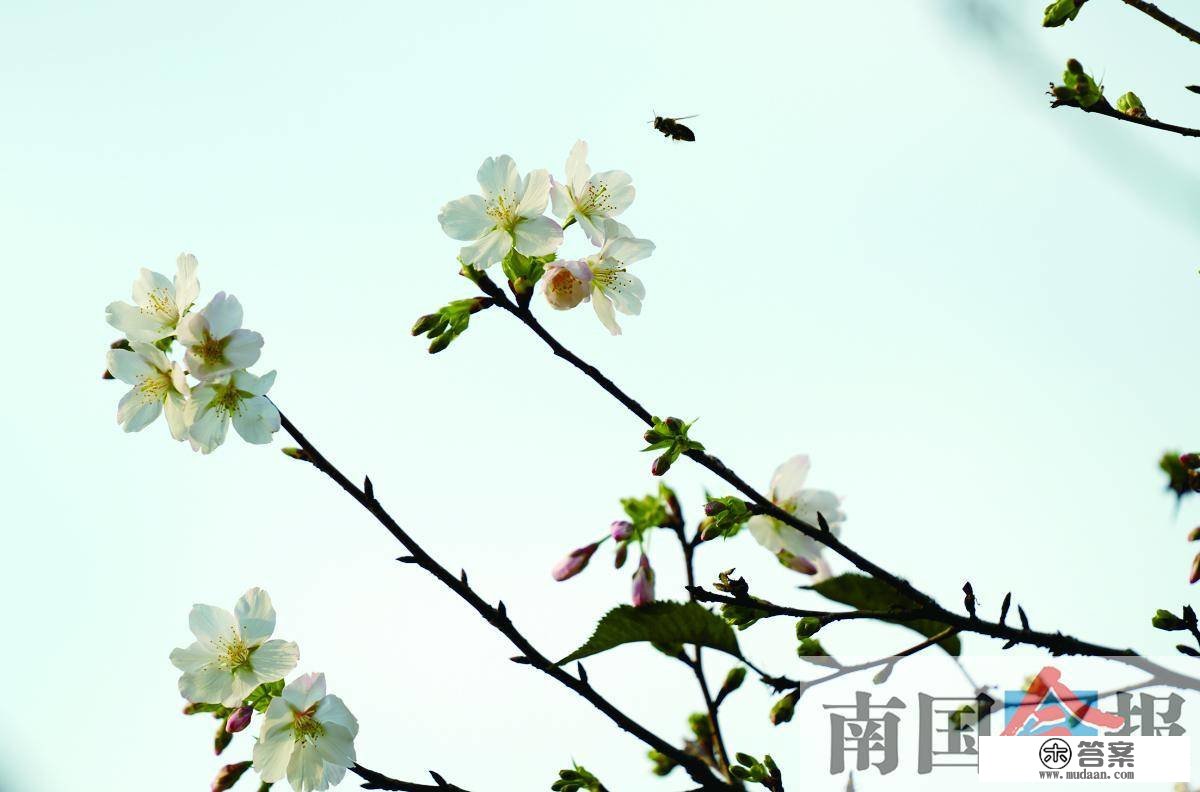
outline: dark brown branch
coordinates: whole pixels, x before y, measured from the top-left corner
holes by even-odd
[[[925,640],[892,655],[859,664],[842,666],[828,675],[811,680],[795,680],[784,677],[767,678],[762,680],[779,691],[790,688],[799,688],[808,689],[844,676],[888,664],[895,664],[899,659],[916,654],[958,633],[958,628],[948,627]]]
[[[1155,5],[1141,0],[1122,0],[1128,5],[1138,10],[1154,19],[1180,35],[1195,43],[1200,44],[1200,32],[1165,13]]]
[[[743,494],[758,511],[798,530],[851,563],[860,570],[890,586],[932,619],[965,632],[972,632],[1018,644],[1026,644],[1044,648],[1057,655],[1083,655],[1110,658],[1147,672],[1165,684],[1184,689],[1200,690],[1200,679],[1174,672],[1147,659],[1130,649],[1119,649],[1091,643],[1058,632],[1048,633],[1013,627],[961,615],[948,610],[906,580],[888,571],[847,546],[832,534],[808,523],[780,508],[748,484],[716,457],[706,453],[693,451],[685,454]],[[495,300],[495,304],[528,326],[554,353],[588,376],[645,423],[652,425],[652,414],[595,367],[587,363],[565,347],[542,326],[526,305],[514,303],[485,273],[473,271],[469,274],[485,294]]]
[[[510,620],[502,603],[496,608],[484,600],[468,585],[466,575],[456,576],[438,563],[398,524],[373,495],[355,485],[319,451],[281,411],[281,424],[305,453],[308,461],[330,478],[373,516],[412,555],[403,559],[423,568],[462,599],[518,649],[522,662],[532,666],[578,694],[620,727],[657,751],[669,757],[705,789],[726,790],[731,787],[717,779],[703,761],[684,752],[653,733],[612,704],[591,686],[584,675],[574,676],[548,659],[532,645]]]
[[[435,784],[421,784],[394,779],[356,764],[348,769],[363,779],[362,789],[372,790],[391,790],[397,792],[468,792],[462,788],[447,782],[437,773],[430,771],[430,775],[435,779]]]
[[[1145,116],[1131,116],[1116,110],[1106,99],[1102,98],[1089,107],[1083,107],[1073,100],[1056,100],[1051,103],[1052,108],[1067,106],[1118,120],[1151,128],[1170,132],[1187,137],[1200,137],[1200,129],[1185,127],[1164,122]]]

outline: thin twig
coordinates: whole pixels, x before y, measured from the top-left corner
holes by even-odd
[[[1186,137],[1200,137],[1200,129],[1185,127],[1160,121],[1147,116],[1130,116],[1115,109],[1104,97],[1088,107],[1083,107],[1073,100],[1065,100],[1057,99],[1050,104],[1052,108],[1067,106],[1122,121],[1174,133]]]
[[[319,451],[281,411],[281,425],[308,456],[308,461],[337,484],[364,508],[412,554],[405,560],[426,570],[469,605],[518,649],[520,661],[541,671],[577,693],[616,724],[655,750],[669,757],[706,789],[727,790],[729,786],[715,778],[706,764],[700,759],[687,754],[647,729],[615,706],[592,687],[582,672],[577,678],[551,661],[535,648],[510,620],[502,603],[497,608],[484,601],[468,584],[465,572],[460,577],[453,574],[435,560],[406,532],[373,496],[354,484]]]
[[[948,627],[923,641],[894,654],[859,664],[842,666],[826,676],[811,680],[795,680],[785,677],[766,678],[762,680],[779,691],[789,688],[801,688],[808,689],[850,674],[888,664],[894,664],[898,659],[916,654],[958,633],[959,629],[955,627]]]
[[[1200,44],[1200,32],[1165,13],[1155,5],[1141,0],[1122,0],[1128,5],[1140,11],[1166,26],[1175,32],[1193,42]]]
[[[362,788],[370,790],[391,790],[397,792],[468,792],[462,788],[447,782],[437,773],[430,771],[430,775],[434,778],[436,784],[421,784],[394,779],[355,763],[349,769],[363,779]]]

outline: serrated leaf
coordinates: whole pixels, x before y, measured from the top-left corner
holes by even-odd
[[[692,644],[714,649],[740,658],[741,654],[734,631],[723,619],[694,602],[682,603],[663,601],[639,607],[623,605],[609,611],[600,621],[590,639],[582,646],[558,662],[559,665],[603,652],[627,643],[648,642],[659,645],[673,645]]]
[[[809,587],[831,600],[862,610],[877,611],[917,609],[917,605],[883,581],[857,573],[846,573],[822,581]],[[892,622],[909,628],[927,637],[932,637],[946,629],[947,625],[929,619],[918,619]],[[958,656],[961,651],[961,642],[956,634],[937,642],[939,646],[952,656]]]

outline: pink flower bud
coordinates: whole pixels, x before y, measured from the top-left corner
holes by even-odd
[[[591,557],[599,545],[599,541],[587,546],[576,549],[556,564],[552,571],[553,578],[557,581],[563,581],[580,573],[587,565]]]
[[[254,711],[252,707],[248,706],[242,706],[233,712],[228,718],[226,722],[226,731],[231,734],[239,732],[245,729],[250,723]]]
[[[629,539],[633,533],[633,524],[625,519],[611,522],[610,531],[612,539],[618,542],[623,542]]]
[[[550,306],[558,310],[567,310],[578,306],[588,295],[590,286],[591,272],[586,263],[581,261],[561,261],[547,266],[542,283],[543,294]]]
[[[632,603],[636,608],[653,603],[655,598],[654,589],[655,573],[651,567],[647,556],[643,554],[640,559],[638,567],[633,576],[632,593]]]
[[[786,550],[781,550],[777,553],[777,557],[780,563],[792,570],[804,574],[813,575],[817,573],[818,569],[813,562],[802,556],[795,555]]]
[[[628,543],[622,543],[617,546],[614,558],[614,567],[618,569],[622,567],[626,561],[628,549]]]
[[[234,764],[226,765],[220,769],[211,786],[211,792],[225,792],[233,787],[244,773],[252,766],[252,761],[245,761]]]
[[[1200,578],[1200,554],[1197,554],[1193,560],[1189,580],[1189,584],[1195,584]]]

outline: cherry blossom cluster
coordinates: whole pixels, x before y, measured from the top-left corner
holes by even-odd
[[[280,426],[280,413],[266,396],[275,379],[274,371],[258,377],[247,370],[259,360],[264,340],[259,333],[242,328],[243,309],[237,298],[219,291],[203,309],[192,311],[199,293],[196,257],[181,253],[173,280],[143,267],[132,288],[133,303],[113,302],[107,308],[107,322],[126,336],[107,353],[107,373],[132,387],[118,403],[117,420],[126,432],[140,431],[163,414],[172,437],[178,441],[188,440],[193,449],[207,455],[224,442],[231,422],[240,437],[253,444],[267,444]],[[168,356],[177,347],[182,349],[181,362]]]
[[[182,672],[178,690],[189,703],[186,713],[209,712],[222,721],[217,743],[218,754],[228,745],[232,734],[245,730],[258,712],[263,718],[251,761],[225,766],[212,785],[215,792],[228,789],[251,765],[266,786],[286,778],[295,792],[319,792],[339,783],[356,760],[354,742],[359,724],[339,697],[327,694],[324,673],[307,673],[284,685],[285,678],[298,665],[299,653],[296,643],[272,638],[277,616],[267,592],[253,587],[238,600],[233,612],[212,605],[194,604],[189,617],[189,627],[196,640],[190,646],[173,650],[169,659]]]
[[[459,253],[460,264],[480,270],[519,256],[542,263],[541,291],[550,307],[560,310],[571,309],[590,301],[600,321],[614,336],[622,333],[613,311],[628,315],[639,315],[646,291],[640,279],[626,271],[628,266],[652,255],[655,245],[648,240],[635,237],[628,227],[614,219],[630,207],[635,195],[630,175],[617,169],[593,174],[587,162],[588,144],[579,140],[571,150],[565,166],[566,178],[560,182],[543,169],[534,170],[522,178],[513,159],[507,155],[486,158],[476,174],[481,193],[465,196],[443,205],[438,219],[447,236],[467,243]],[[564,240],[564,229],[577,224],[594,250],[571,260],[556,258]],[[545,216],[548,206],[558,220]]]

